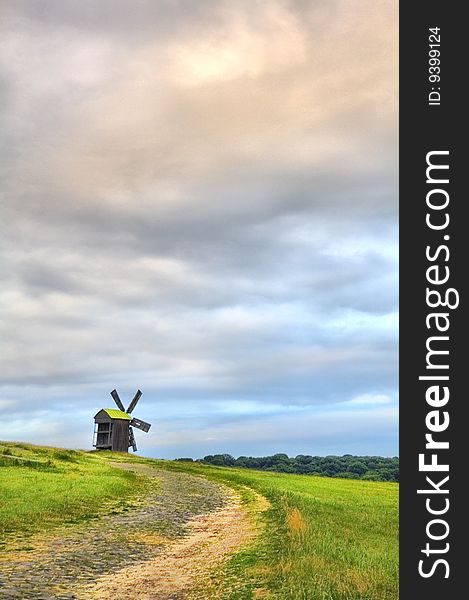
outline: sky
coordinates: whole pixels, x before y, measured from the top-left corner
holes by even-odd
[[[398,331],[397,129],[397,1],[376,0],[4,0],[0,9],[1,245],[1,343],[0,408],[4,439],[86,449],[92,446],[93,416],[101,408],[114,406],[109,392],[116,387],[125,404],[139,387],[144,393],[133,415],[152,423],[150,433],[135,432],[141,454],[166,458],[223,453],[238,455],[355,454],[398,455],[397,341]]]

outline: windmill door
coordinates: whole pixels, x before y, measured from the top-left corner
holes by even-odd
[[[96,438],[96,448],[112,449],[112,434],[113,422],[105,422],[103,423],[97,423]]]

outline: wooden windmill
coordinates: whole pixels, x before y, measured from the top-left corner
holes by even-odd
[[[128,448],[132,446],[133,452],[137,451],[137,447],[133,430],[134,427],[148,433],[151,426],[150,424],[131,416],[132,411],[134,410],[142,394],[138,389],[126,411],[115,388],[111,394],[119,410],[106,408],[99,411],[94,417],[95,425],[93,445],[97,450],[109,450],[117,452],[128,452]]]

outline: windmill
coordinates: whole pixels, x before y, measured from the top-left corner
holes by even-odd
[[[134,410],[142,394],[141,390],[138,390],[126,410],[115,388],[111,394],[119,410],[106,408],[99,411],[94,417],[95,427],[93,445],[96,449],[104,449],[119,452],[128,452],[128,448],[132,446],[133,452],[137,451],[137,447],[133,430],[134,427],[147,433],[152,425],[130,415]]]

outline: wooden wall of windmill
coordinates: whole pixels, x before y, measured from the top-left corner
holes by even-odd
[[[133,452],[137,451],[137,447],[133,430],[134,427],[147,433],[152,425],[130,415],[134,410],[142,394],[139,389],[126,410],[123,405],[116,390],[115,389],[110,393],[119,409],[107,408],[101,409],[94,417],[95,427],[94,431],[93,446],[98,450],[109,450],[117,452],[128,452],[128,448],[132,446]]]

